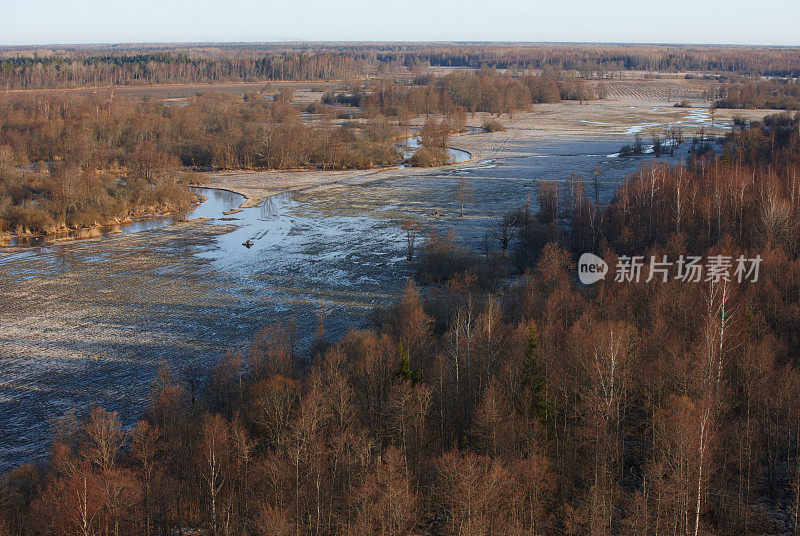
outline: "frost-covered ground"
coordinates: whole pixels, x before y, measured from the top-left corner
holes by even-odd
[[[162,359],[181,369],[190,365],[209,366],[227,350],[244,344],[260,326],[294,317],[300,330],[299,350],[307,350],[320,310],[336,310],[325,323],[330,337],[339,336],[352,325],[364,324],[373,306],[391,302],[407,273],[400,230],[394,222],[370,213],[324,217],[317,209],[286,199],[277,199],[269,206],[258,207],[212,221],[195,220],[155,230],[0,253],[0,326],[0,468],[6,469],[23,458],[45,453],[52,419],[69,410],[97,402],[120,413],[126,423],[137,417],[143,409],[150,382]],[[248,239],[255,241],[251,249],[241,246]],[[237,207],[244,198],[233,196]]]
[[[222,214],[240,205],[245,198],[229,192],[207,191],[208,200],[192,216],[204,218],[144,231],[43,247],[0,249],[0,456],[0,470],[46,452],[53,419],[72,409],[84,410],[93,401],[118,412],[127,424],[142,414],[151,380],[162,360],[180,370],[195,365],[205,369],[228,349],[240,347],[264,324],[295,318],[301,334],[297,350],[306,353],[321,311],[329,311],[325,324],[328,337],[338,337],[352,326],[367,324],[373,307],[390,303],[399,295],[410,273],[400,223],[412,213],[422,219],[426,228],[442,233],[452,230],[476,250],[495,218],[507,208],[535,198],[536,180],[563,180],[573,173],[589,176],[596,166],[601,170],[601,198],[608,201],[622,179],[639,165],[642,160],[610,157],[629,140],[618,126],[613,137],[587,139],[527,137],[514,133],[476,134],[477,157],[461,166],[428,171],[337,172],[334,180],[317,189],[307,184],[301,192],[270,198],[267,203],[235,213]],[[460,219],[453,193],[462,176],[471,184],[476,202],[465,206],[465,217]],[[686,158],[686,143],[672,160]]]

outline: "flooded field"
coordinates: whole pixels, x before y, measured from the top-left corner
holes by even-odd
[[[573,173],[588,175],[598,165],[601,170],[601,197],[608,201],[622,179],[641,163],[641,159],[615,158],[623,139],[520,143],[515,149],[525,156],[480,160],[422,175],[383,174],[373,182],[339,180],[335,185],[271,197],[257,206],[235,212],[245,197],[223,190],[202,190],[208,199],[182,222],[161,221],[149,229],[60,244],[0,249],[0,361],[0,470],[6,470],[22,459],[46,454],[52,420],[72,409],[96,402],[120,413],[123,422],[131,423],[144,409],[150,382],[162,360],[179,369],[213,364],[227,349],[240,347],[264,324],[295,318],[299,329],[298,352],[306,356],[321,311],[330,311],[325,323],[327,336],[335,339],[351,327],[367,324],[374,307],[391,303],[399,294],[412,270],[406,261],[401,222],[411,214],[418,216],[428,230],[451,231],[478,250],[480,238],[507,205],[518,205],[533,197],[537,179],[561,180]],[[461,176],[471,184],[476,202],[465,207],[465,218],[459,218],[453,191]],[[685,146],[672,160],[687,156]]]

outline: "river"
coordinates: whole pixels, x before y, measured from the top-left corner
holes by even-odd
[[[574,172],[588,176],[597,165],[603,170],[602,199],[609,200],[621,180],[638,166],[641,160],[610,157],[622,144],[617,140],[530,142],[524,157],[477,161],[462,168],[450,168],[413,176],[399,174],[378,182],[270,197],[258,206],[230,214],[245,198],[229,191],[202,189],[206,200],[179,222],[168,218],[134,224],[118,233],[90,239],[0,250],[0,400],[0,470],[8,469],[23,460],[46,455],[53,420],[71,410],[85,411],[92,402],[118,412],[127,425],[140,416],[147,403],[148,387],[161,362],[179,371],[207,370],[226,350],[240,348],[265,324],[293,319],[298,328],[297,352],[306,357],[314,331],[323,317],[326,337],[332,340],[371,321],[373,308],[394,302],[412,271],[405,259],[405,240],[400,224],[410,214],[422,220],[427,230],[451,232],[480,252],[481,240],[505,208],[533,198],[537,178],[560,179]],[[461,219],[452,193],[462,176],[472,185],[476,202],[468,205]]]

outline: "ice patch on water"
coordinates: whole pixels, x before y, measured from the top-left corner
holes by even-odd
[[[245,209],[238,214],[241,218],[233,231],[217,236],[212,247],[195,253],[198,257],[210,260],[217,271],[231,273],[295,274],[303,280],[323,288],[332,284],[350,286],[380,284],[375,278],[375,267],[404,258],[399,254],[404,246],[402,231],[390,222],[379,218],[375,210],[369,216],[347,216],[310,213],[290,195],[268,197],[259,207]],[[392,208],[388,206],[381,211]]]
[[[634,135],[642,133],[645,129],[660,126],[660,123],[642,123],[644,124],[635,125],[629,128],[625,133],[625,135]]]

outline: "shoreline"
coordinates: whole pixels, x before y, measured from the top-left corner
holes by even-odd
[[[526,143],[607,139],[623,141],[638,135],[645,139],[668,125],[679,124],[687,137],[702,128],[709,134],[718,134],[728,130],[725,126],[736,115],[756,120],[776,110],[716,110],[717,122],[708,126],[701,114],[708,114],[708,107],[676,108],[669,101],[648,99],[607,99],[588,102],[582,105],[570,101],[538,105],[528,111],[505,116],[479,112],[468,117],[465,128],[479,130],[487,119],[499,119],[507,130],[494,132],[468,131],[453,134],[449,148],[464,152],[470,157],[461,162],[429,167],[407,167],[400,165],[354,170],[293,169],[289,170],[232,170],[200,172],[208,182],[190,187],[223,190],[245,197],[239,209],[253,208],[265,199],[278,194],[303,192],[345,185],[358,185],[390,178],[405,178],[439,173],[443,170],[474,165],[475,161],[512,158],[528,154],[520,145]],[[148,212],[88,227],[51,233],[14,234],[8,233],[0,235],[0,248],[33,246],[38,244],[10,244],[17,239],[55,242],[95,238],[115,227],[165,217],[175,217],[182,211],[171,210],[164,212]],[[411,119],[411,126],[418,127],[425,121],[425,116]],[[186,208],[187,212],[197,207],[197,203]]]
[[[699,103],[690,108],[674,108],[674,102],[658,98],[617,98],[592,101],[581,104],[570,101],[551,104],[540,104],[527,111],[500,115],[479,112],[468,116],[465,125],[467,132],[452,134],[450,147],[469,154],[469,159],[462,162],[426,168],[419,168],[395,166],[362,170],[337,171],[305,170],[272,170],[258,171],[248,170],[203,172],[208,187],[224,189],[243,195],[247,200],[240,208],[250,208],[265,198],[281,193],[321,190],[344,185],[358,185],[391,178],[403,178],[437,174],[443,170],[471,166],[483,160],[493,160],[529,156],[530,152],[526,145],[562,141],[591,141],[602,140],[632,142],[637,134],[647,141],[654,134],[661,134],[666,127],[673,125],[681,127],[687,139],[703,128],[709,136],[725,133],[734,116],[743,115],[749,120],[760,119],[776,110],[716,110],[716,122],[712,125],[707,116],[709,108]],[[478,131],[486,120],[499,119],[507,127],[505,131],[489,132]],[[421,127],[426,118],[421,116],[410,120],[411,128]]]
[[[101,237],[105,234],[121,234],[124,230],[113,230],[117,227],[163,218],[177,218],[179,214],[188,212],[196,208],[205,201],[206,197],[198,195],[198,200],[183,209],[168,210],[163,212],[144,212],[90,226],[43,233],[6,233],[0,234],[0,248],[25,247],[33,247],[48,244],[88,239]],[[296,192],[298,188],[289,188],[259,196],[252,196],[244,191],[233,186],[212,186],[205,185],[189,185],[189,188],[220,190],[243,196],[244,200],[236,212],[255,207],[265,199],[277,195]],[[378,172],[402,169],[419,169],[432,170],[465,163],[474,159],[471,152],[453,147],[447,149],[455,149],[470,155],[469,159],[461,162],[426,168],[403,168],[399,166],[379,167],[353,171],[368,172]],[[266,172],[307,173],[331,173],[331,171],[309,170],[270,170]],[[227,170],[207,173],[231,173],[236,174],[265,173],[261,171],[249,170]],[[33,241],[42,243],[19,243],[20,240],[25,241]]]
[[[264,200],[277,195],[300,192],[307,189],[339,183],[343,180],[392,171],[402,171],[406,170],[415,172],[424,171],[435,172],[442,169],[447,169],[473,162],[477,158],[473,152],[459,147],[448,146],[447,149],[453,149],[468,154],[469,158],[460,162],[455,162],[439,166],[425,167],[405,167],[401,165],[350,170],[291,169],[287,170],[227,170],[204,172],[198,172],[211,177],[211,181],[200,185],[192,186],[193,188],[212,189],[225,191],[243,196],[245,200],[238,208],[242,210],[255,207]],[[271,175],[278,176],[290,173],[293,176],[319,176],[334,179],[329,181],[322,180],[312,184],[289,184],[284,187],[268,188],[254,196],[254,188],[248,188],[225,182],[224,178],[232,176],[252,176],[263,177]],[[224,179],[222,183],[213,185],[216,178]],[[354,174],[340,179],[337,175]]]
[[[164,218],[177,218],[179,214],[193,210],[206,199],[198,195],[196,200],[183,209],[173,209],[160,212],[146,211],[89,226],[72,229],[68,228],[52,232],[40,233],[8,233],[0,234],[0,248],[27,247],[95,238],[108,234],[122,234],[123,230],[113,230],[118,227]],[[43,241],[39,244],[10,243],[15,240],[32,241]]]

